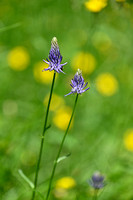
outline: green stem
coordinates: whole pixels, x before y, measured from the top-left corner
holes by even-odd
[[[71,117],[66,130],[61,143],[59,149],[59,150],[56,157],[53,168],[50,179],[47,193],[46,200],[48,200],[51,189],[52,183],[56,168],[59,157],[62,150],[63,145],[67,134],[72,121],[72,120],[75,110],[78,98],[78,94],[77,93],[76,97],[72,113]]]
[[[94,195],[93,200],[97,200],[97,195]]]
[[[34,200],[36,192],[37,183],[38,179],[38,176],[40,165],[42,154],[43,146],[44,142],[44,138],[47,128],[47,123],[49,111],[51,101],[53,90],[55,79],[56,74],[54,71],[53,79],[52,83],[51,88],[49,99],[47,107],[45,120],[44,125],[43,131],[42,133],[41,142],[39,154],[38,160],[37,164],[35,177],[34,184],[34,189],[33,191],[31,200]]]
[[[98,194],[98,190],[95,190],[94,193],[93,200],[97,200],[98,199],[97,196],[98,198],[97,192]]]

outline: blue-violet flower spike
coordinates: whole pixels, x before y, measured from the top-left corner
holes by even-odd
[[[49,54],[49,58],[45,60],[42,60],[49,65],[48,68],[47,68],[42,71],[47,71],[47,70],[51,71],[53,70],[59,73],[61,72],[64,73],[63,70],[63,66],[67,64],[67,62],[63,64],[61,64],[62,58],[61,54],[60,53],[59,47],[57,42],[57,38],[55,37],[54,36],[51,42],[51,48]]]
[[[88,82],[85,84],[84,80],[82,76],[82,73],[80,69],[78,69],[74,77],[75,78],[71,80],[71,84],[70,85],[72,88],[71,92],[65,95],[65,96],[76,93],[79,94],[83,93],[89,89],[91,87],[89,87],[85,89],[83,89],[87,86]]]
[[[98,172],[97,172],[92,175],[94,176],[92,176],[90,181],[89,182],[89,183],[93,188],[97,190],[103,188],[105,185],[104,181],[105,177]]]

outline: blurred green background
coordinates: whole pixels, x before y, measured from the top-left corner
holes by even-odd
[[[47,58],[49,53],[52,38],[56,35],[63,59],[62,63],[69,62],[64,68],[65,75],[60,73],[56,80],[54,91],[54,96],[49,117],[49,122],[52,126],[47,132],[45,139],[42,159],[39,177],[39,183],[38,190],[45,198],[49,179],[55,157],[60,143],[74,103],[75,95],[65,97],[63,96],[71,91],[69,84],[76,71],[77,67],[82,69],[85,82],[89,82],[91,89],[79,97],[78,103],[72,126],[65,142],[62,154],[63,156],[71,152],[71,156],[59,163],[57,167],[50,199],[81,200],[92,199],[93,191],[87,182],[95,171],[100,171],[106,178],[107,185],[99,195],[99,199],[108,200],[116,199],[123,200],[133,200],[133,194],[132,188],[133,182],[133,126],[132,122],[133,118],[133,63],[133,6],[132,1],[125,1],[105,0],[99,5],[95,0],[88,2],[84,0],[20,0],[0,0],[0,7],[0,109],[0,152],[1,156],[0,163],[1,168],[0,173],[0,199],[5,200],[29,200],[31,197],[32,190],[19,174],[17,169],[21,169],[26,176],[32,181],[34,180],[37,159],[38,155],[46,108],[47,96],[49,93],[51,81],[51,74],[43,72],[44,64],[42,60]],[[75,186],[57,192],[56,185],[57,181],[63,177],[71,177],[75,182]],[[38,200],[43,198],[37,193],[36,198]]]

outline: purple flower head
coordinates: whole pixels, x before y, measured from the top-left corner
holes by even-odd
[[[105,177],[98,172],[95,172],[91,178],[91,181],[90,179],[89,183],[93,188],[98,190],[99,189],[103,188],[105,186],[105,182],[104,181]]]
[[[72,88],[71,92],[66,95],[65,96],[76,93],[79,94],[83,93],[89,89],[91,87],[89,87],[85,89],[83,89],[87,86],[88,82],[85,84],[84,80],[82,76],[81,70],[79,69],[78,69],[74,77],[75,78],[71,80],[71,84],[70,85]]]
[[[49,65],[48,68],[47,68],[42,71],[47,71],[47,70],[51,71],[53,70],[59,73],[61,72],[64,73],[63,70],[63,66],[67,64],[67,62],[63,64],[61,64],[62,58],[61,54],[60,53],[59,47],[57,42],[57,38],[55,37],[54,36],[51,42],[51,48],[49,54],[49,58],[45,60],[42,60]]]

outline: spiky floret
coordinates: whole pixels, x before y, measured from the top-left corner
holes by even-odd
[[[89,87],[85,89],[83,89],[87,86],[88,82],[85,84],[84,80],[82,76],[82,73],[80,69],[78,69],[73,79],[71,80],[71,84],[70,85],[72,88],[71,92],[65,95],[65,96],[76,93],[79,94],[81,94],[88,90],[90,87]]]
[[[53,70],[57,72],[58,73],[63,72],[61,73],[65,73],[63,71],[63,66],[67,64],[67,62],[63,64],[61,64],[62,58],[62,54],[61,56],[58,44],[56,36],[55,38],[54,36],[51,42],[51,48],[50,50],[48,59],[44,60],[43,61],[49,65],[48,68],[47,68],[42,71],[47,71],[47,70],[51,71]]]
[[[98,172],[95,172],[91,178],[91,181],[90,179],[89,183],[93,188],[97,190],[103,188],[105,186],[105,182],[104,181],[105,177]]]

